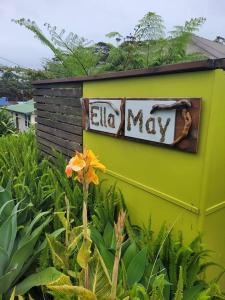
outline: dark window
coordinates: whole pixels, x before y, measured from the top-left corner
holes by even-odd
[[[16,128],[19,129],[19,118],[17,112],[16,115]]]
[[[25,126],[27,127],[31,126],[30,125],[31,118],[30,115],[25,115]]]

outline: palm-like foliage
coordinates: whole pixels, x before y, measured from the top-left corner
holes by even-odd
[[[37,214],[33,221],[30,221],[19,228],[18,226],[20,215],[30,207],[21,208],[21,201],[15,204],[11,197],[11,192],[0,187],[0,295],[6,300],[11,289],[19,282],[20,282],[22,277],[32,263],[43,248],[45,243],[39,239],[43,230],[50,221],[51,217],[49,216],[49,212],[45,212]]]

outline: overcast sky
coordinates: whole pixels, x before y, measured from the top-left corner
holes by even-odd
[[[218,35],[225,36],[225,0],[123,0],[21,0],[0,0],[0,64],[13,65],[2,58],[7,59],[25,67],[37,68],[41,68],[43,59],[52,57],[52,53],[34,37],[32,33],[10,21],[13,19],[18,19],[24,17],[35,21],[42,29],[45,22],[49,23],[56,26],[60,29],[64,28],[68,32],[72,31],[91,40],[98,41],[105,40],[105,34],[111,31],[118,31],[124,34],[129,34],[132,30],[134,26],[148,11],[152,11],[162,16],[166,24],[167,30],[171,30],[174,25],[180,25],[192,17],[206,17],[207,20],[200,30],[199,35],[213,40]]]

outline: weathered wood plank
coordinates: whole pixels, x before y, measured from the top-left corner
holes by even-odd
[[[43,89],[35,89],[33,93],[35,95],[47,95],[57,97],[82,97],[82,90],[79,86],[79,88],[65,88],[59,89],[61,88]]]
[[[42,117],[48,119],[65,123],[71,124],[77,126],[82,126],[82,117],[77,115],[72,116],[70,115],[66,115],[58,113],[54,113],[46,111],[36,110],[36,114],[38,117]]]
[[[59,129],[74,134],[82,135],[82,127],[77,126],[60,122],[46,119],[47,118],[37,117],[36,119],[37,123],[53,128]]]
[[[42,144],[38,141],[38,148],[43,154],[43,151],[45,156],[47,153],[48,157],[50,154],[50,156],[55,158],[55,154],[53,150],[52,152],[52,148],[50,148]]]
[[[82,140],[83,140],[82,136],[73,134],[62,130],[49,127],[41,124],[37,124],[36,127],[39,130],[56,136],[70,141],[75,142],[79,144],[82,144]]]
[[[35,102],[34,107],[38,110],[53,112],[60,113],[70,115],[75,115],[82,116],[81,107],[72,107],[60,105],[50,105],[42,103],[36,103]]]
[[[41,96],[35,96],[34,99],[35,102],[49,104],[59,105],[63,106],[76,107],[81,107],[80,98],[65,98],[61,97]]]
[[[46,157],[49,159],[54,162],[55,161],[58,159],[57,154],[58,153],[62,154],[67,161],[69,161],[71,157],[72,156],[68,156],[62,153],[61,151],[57,150],[54,148],[54,150],[51,148],[45,145],[40,143],[39,141],[37,145],[38,147],[38,148],[46,159]]]
[[[52,142],[48,141],[45,139],[38,136],[38,143],[42,144],[50,148],[51,150],[51,148],[55,149],[60,152],[69,157],[72,157],[74,154],[75,150],[80,151],[81,151],[81,147],[76,147],[78,148],[73,150],[67,149],[65,148],[60,145],[58,145]]]
[[[53,143],[61,146],[67,149],[69,149],[73,151],[77,149],[81,145],[78,143],[74,142],[60,138],[45,132],[43,132],[39,130],[36,131],[37,136],[47,140]]]

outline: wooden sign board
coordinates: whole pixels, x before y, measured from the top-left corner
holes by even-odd
[[[103,132],[113,134],[117,134],[119,130],[120,129],[122,116],[121,111],[121,100],[117,99],[118,100],[110,100],[102,99],[101,101],[96,99],[97,100],[93,99],[89,101],[89,129]]]
[[[201,103],[201,98],[166,98],[154,99],[150,98],[146,99],[133,99],[129,98],[125,99],[102,99],[83,99],[83,125],[84,129],[101,133],[112,135],[116,137],[150,143],[158,145],[176,148],[188,152],[197,152],[200,117]]]

